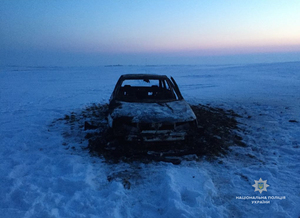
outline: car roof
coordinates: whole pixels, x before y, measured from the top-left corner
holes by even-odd
[[[123,79],[167,79],[169,78],[165,75],[149,74],[125,74],[120,77]]]

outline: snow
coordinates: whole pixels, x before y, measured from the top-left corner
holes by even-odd
[[[300,167],[300,62],[244,65],[191,66],[138,66],[63,68],[59,67],[0,67],[0,172],[0,217],[255,217],[300,217],[300,187],[299,183]],[[63,117],[73,111],[79,111],[93,103],[107,103],[119,75],[127,73],[167,74],[174,77],[178,84],[185,99],[192,104],[208,104],[226,109],[232,109],[240,115],[239,126],[246,131],[240,133],[248,147],[232,147],[228,155],[211,159],[204,156],[197,161],[183,161],[179,166],[164,162],[142,163],[108,163],[103,159],[90,155],[87,150],[81,149],[87,145],[87,140],[81,142],[76,135],[67,138],[63,136],[63,125],[53,125],[53,121]],[[240,196],[262,196],[273,197],[268,204],[260,204],[252,203],[253,199],[239,199]],[[268,181],[267,192],[254,192],[253,183],[261,178]],[[275,195],[286,199],[274,199]],[[66,149],[65,142],[70,149]],[[288,122],[294,120],[299,122]]]

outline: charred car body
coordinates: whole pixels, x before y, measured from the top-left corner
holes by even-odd
[[[119,138],[129,141],[143,141],[147,142],[164,141],[177,141],[186,139],[191,130],[197,127],[197,122],[196,117],[190,106],[183,98],[175,81],[172,77],[170,79],[164,75],[136,74],[127,74],[120,77],[111,96],[109,104],[109,112],[108,119],[109,127],[112,128],[114,135]]]

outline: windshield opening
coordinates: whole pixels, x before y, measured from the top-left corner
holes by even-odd
[[[116,99],[121,101],[134,102],[159,102],[174,101],[178,99],[178,98],[172,87],[172,85],[168,80],[164,79],[152,79],[145,78],[141,79],[127,79],[123,81],[118,91]]]

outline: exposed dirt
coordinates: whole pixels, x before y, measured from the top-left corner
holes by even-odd
[[[186,141],[173,143],[135,143],[121,142],[115,139],[112,133],[107,127],[107,123],[106,118],[108,109],[108,105],[98,104],[94,104],[77,113],[73,112],[60,119],[71,128],[64,133],[64,137],[74,137],[81,142],[88,139],[88,146],[87,148],[92,155],[98,155],[103,157],[108,161],[116,162],[121,161],[127,162],[134,161],[140,161],[145,163],[153,161],[164,161],[178,164],[183,160],[197,159],[201,156],[214,157],[220,155],[225,155],[229,147],[234,145],[245,146],[241,138],[238,134],[239,128],[236,119],[239,116],[233,110],[226,110],[219,108],[214,108],[207,105],[191,105],[198,120],[198,129],[193,132],[192,137]]]

